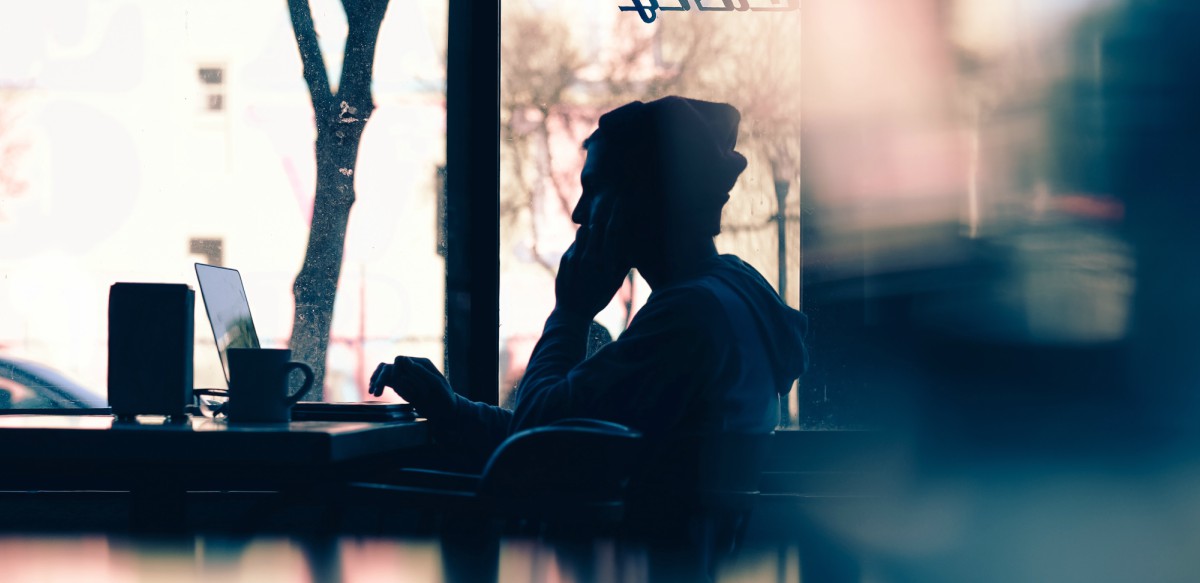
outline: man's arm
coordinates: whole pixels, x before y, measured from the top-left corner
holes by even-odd
[[[513,415],[512,411],[495,406],[473,401],[455,393],[454,413],[433,424],[435,439],[440,442],[486,454],[491,452],[507,438]]]
[[[429,421],[432,432],[437,441],[481,452],[489,452],[506,438],[512,416],[511,412],[498,407],[471,401],[454,392],[446,379],[428,359],[399,356],[393,362],[380,364],[371,378],[370,393],[380,397],[385,387],[391,387],[403,398],[414,405],[417,411]]]
[[[572,416],[567,391],[555,387],[563,382],[568,372],[585,359],[587,338],[592,318],[588,316],[568,310],[556,308],[548,318],[541,336],[532,353],[524,375],[518,388],[515,411],[510,433],[528,427]]]
[[[656,295],[638,314],[629,328],[617,339],[588,359],[584,359],[590,317],[557,308],[548,320],[542,337],[535,348],[518,392],[510,433],[569,417],[593,417],[625,424],[644,431],[673,426],[692,404],[696,392],[711,385],[717,372],[731,370],[722,351],[718,350],[722,319],[713,317],[717,308],[715,299],[699,289],[665,291]]]

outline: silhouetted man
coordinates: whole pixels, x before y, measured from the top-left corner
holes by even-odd
[[[712,238],[720,232],[721,209],[747,161],[734,148],[741,116],[731,105],[670,97],[647,103],[633,102],[601,116],[598,129],[583,143],[588,155],[581,176],[583,193],[571,217],[579,226],[575,241],[563,255],[555,284],[556,302],[518,389],[513,411],[475,402],[455,394],[439,371],[427,359],[402,357],[378,366],[369,388],[376,397],[389,386],[426,416],[440,442],[491,450],[511,433],[564,418],[587,417],[613,421],[640,430],[651,440],[684,433],[770,433],[778,423],[779,400],[806,366],[805,315],[787,306],[758,272],[735,256],[718,254]],[[631,268],[636,268],[654,291],[619,338],[585,359],[590,322],[620,288]]]

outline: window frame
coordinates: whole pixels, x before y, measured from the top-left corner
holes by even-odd
[[[494,405],[498,403],[499,278],[500,78],[500,1],[448,0],[446,99],[446,229],[447,242],[445,304],[445,373],[456,391],[468,398]]]

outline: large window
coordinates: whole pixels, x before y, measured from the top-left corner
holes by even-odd
[[[120,0],[112,2],[74,2],[68,10],[57,4],[9,3],[0,11],[0,291],[0,357],[23,369],[54,368],[87,393],[81,399],[106,395],[106,305],[109,285],[118,281],[195,283],[192,262],[216,262],[241,270],[260,339],[265,346],[287,346],[292,328],[294,303],[292,287],[306,249],[315,190],[314,118],[286,2]],[[437,168],[444,163],[446,2],[393,2],[379,32],[373,86],[376,108],[364,132],[353,179],[358,198],[351,212],[329,346],[324,398],[331,400],[360,400],[375,364],[401,353],[424,355],[441,364],[443,352],[443,261],[437,251]],[[340,1],[312,0],[312,13],[330,79],[337,84],[348,27]],[[196,300],[195,386],[225,385],[202,301]],[[31,402],[23,392],[13,394],[13,404]]]
[[[374,364],[404,353],[424,356],[472,378],[450,376],[457,389],[483,400],[507,401],[552,306],[557,259],[573,238],[570,211],[579,195],[580,145],[604,112],[623,103],[674,94],[734,104],[743,115],[738,149],[750,160],[726,210],[717,248],[747,260],[811,319],[812,365],[782,410],[785,426],[812,429],[879,426],[914,394],[954,400],[926,388],[983,383],[1000,392],[1032,381],[1012,374],[1005,361],[1099,349],[1129,339],[1135,263],[1125,210],[1135,198],[1112,142],[1114,115],[1156,110],[1164,93],[1112,92],[1122,82],[1141,89],[1136,47],[1158,46],[1118,27],[1109,2],[1077,0],[1033,4],[1019,0],[661,0],[652,18],[632,0],[500,2],[499,60],[481,3],[393,2],[379,35],[373,86],[376,105],[353,172],[358,197],[349,222],[328,354],[325,399],[358,400]],[[4,9],[0,33],[0,357],[54,367],[95,396],[105,394],[106,292],[115,281],[194,282],[190,262],[216,260],[242,271],[258,329],[266,346],[287,344],[294,311],[292,285],[306,250],[315,186],[313,113],[285,3],[118,0],[65,11],[31,2]],[[313,14],[331,80],[337,78],[347,25],[338,1],[312,0]],[[617,338],[650,293],[635,273],[598,320]],[[202,308],[197,310],[196,385],[213,386],[224,382]],[[1139,213],[1140,263],[1151,266],[1170,245],[1154,238],[1154,220],[1175,218],[1158,206]],[[1147,276],[1137,283],[1177,300],[1168,284]],[[497,65],[500,79],[497,129],[490,85]],[[1154,294],[1142,294],[1146,314],[1154,316]],[[499,187],[491,185],[493,158],[499,159]],[[458,168],[447,152],[470,152]]]
[[[522,375],[533,346],[554,303],[553,283],[560,255],[572,243],[575,226],[569,218],[580,192],[579,175],[585,156],[579,144],[594,130],[600,114],[632,100],[648,101],[671,94],[735,104],[744,116],[738,149],[750,162],[725,210],[717,248],[724,253],[733,253],[754,264],[794,307],[799,307],[800,257],[799,251],[800,199],[801,14],[796,10],[767,13],[663,12],[649,25],[634,12],[618,10],[618,2],[594,2],[551,7],[531,0],[514,0],[502,3],[501,64],[501,401],[505,400]],[[651,292],[637,272],[597,319],[617,338]]]

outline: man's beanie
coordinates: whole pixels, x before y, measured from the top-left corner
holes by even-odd
[[[728,194],[747,165],[746,159],[735,150],[741,114],[731,105],[671,96],[647,103],[635,101],[603,115],[599,121],[599,128],[594,136],[603,139],[625,187],[641,196],[662,196],[671,201],[669,212],[688,215],[680,218],[693,219],[706,235],[716,235],[720,230],[720,210],[729,198]]]

